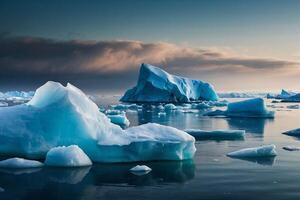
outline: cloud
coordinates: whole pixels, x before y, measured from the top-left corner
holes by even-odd
[[[122,91],[134,85],[136,81],[139,67],[141,63],[148,63],[162,67],[172,73],[189,76],[195,78],[207,81],[215,85],[219,89],[239,87],[249,87],[254,88],[256,83],[257,88],[264,84],[266,77],[269,77],[269,85],[273,85],[273,80],[279,81],[278,76],[284,77],[280,83],[285,83],[289,81],[289,76],[284,73],[297,71],[290,68],[296,69],[299,63],[287,60],[267,58],[247,57],[239,55],[226,49],[212,48],[192,48],[164,42],[148,43],[137,41],[116,40],[112,41],[58,40],[35,37],[14,37],[7,34],[0,34],[0,90],[13,89],[26,89],[30,88],[34,89],[48,80],[52,80],[59,81],[63,83],[70,82],[84,89],[91,90],[104,90],[108,91],[115,90]],[[244,84],[235,84],[242,81],[243,82],[248,81],[248,86]],[[297,85],[299,81],[295,80],[289,84]]]
[[[171,71],[181,71],[188,70],[192,71],[211,70],[272,70],[297,65],[298,63],[286,60],[263,58],[243,57],[219,50],[215,49],[207,49],[183,47],[175,44],[161,42],[153,43],[146,43],[139,41],[95,41],[73,40],[67,41],[33,37],[13,37],[5,35],[0,35],[0,63],[1,73],[14,74],[26,74],[26,73],[39,75],[56,74],[60,75],[69,74],[111,74],[115,72],[123,72],[137,70],[140,64],[144,62],[166,67]]]

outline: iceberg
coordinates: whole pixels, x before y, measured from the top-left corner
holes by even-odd
[[[43,167],[44,164],[38,161],[33,160],[29,160],[21,158],[15,157],[16,158],[11,158],[4,160],[0,161],[0,168],[12,168],[16,169],[25,168],[34,168]]]
[[[267,110],[267,108],[265,104],[264,99],[260,98],[253,98],[255,99],[250,99],[242,101],[237,102],[229,103],[227,107],[227,110],[223,111],[221,110],[217,110],[210,112],[209,112],[204,115],[211,116],[217,116],[222,115],[228,117],[245,117],[266,118],[274,118],[274,111],[271,111]]]
[[[296,93],[282,89],[281,93],[274,98],[279,99],[286,99],[290,97],[295,95]]]
[[[126,102],[185,102],[205,100],[215,101],[218,100],[218,95],[214,90],[212,85],[199,80],[195,80],[173,75],[172,75],[161,69],[157,67],[147,64],[142,64],[140,68],[139,76],[138,81],[136,86],[131,89],[127,90],[123,97],[122,96],[121,101]]]
[[[243,130],[218,130],[208,131],[197,129],[186,129],[185,132],[186,132],[194,137],[195,137],[196,140],[235,140],[244,139],[245,133],[245,131]]]
[[[135,174],[136,175],[144,175],[149,173],[152,169],[145,165],[136,165],[136,166],[130,169],[131,173]]]
[[[237,158],[249,158],[266,157],[273,157],[277,155],[276,148],[276,146],[272,144],[273,145],[267,145],[258,147],[248,148],[243,149],[229,153],[228,152],[227,156]]]
[[[88,166],[92,165],[92,163],[88,156],[83,152],[81,148],[80,148],[76,145],[71,145],[67,147],[63,146],[57,147],[50,149],[46,156],[45,164],[49,166],[62,167],[79,167]]]
[[[300,93],[296,94],[282,100],[282,102],[300,102]]]
[[[164,107],[164,109],[169,111],[174,110],[178,109],[177,108],[174,104],[170,103],[168,105],[167,103]]]
[[[124,128],[129,126],[130,124],[130,123],[125,114],[118,114],[116,115],[107,115],[107,116],[111,121],[111,122],[120,126]]]
[[[195,139],[188,134],[175,128],[151,123],[129,128],[125,130],[109,121],[111,120],[104,114],[100,112],[98,106],[80,90],[71,84],[64,86],[59,83],[50,81],[36,90],[34,97],[28,103],[20,105],[0,108],[0,154],[18,156],[29,158],[35,158],[44,159],[48,151],[55,147],[61,146],[78,145],[88,156],[93,162],[127,162],[157,160],[181,160],[193,158],[196,150],[195,145]]]
[[[296,129],[295,129],[288,131],[284,132],[283,134],[296,137],[300,137],[300,128]]]

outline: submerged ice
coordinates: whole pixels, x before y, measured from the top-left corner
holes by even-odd
[[[172,75],[161,69],[157,67],[147,64],[142,64],[140,70],[139,76],[137,84],[134,88],[128,90],[121,99],[121,101],[126,102],[187,102],[201,100],[209,100],[214,101],[218,100],[218,96],[211,85],[208,83],[203,82],[199,80],[195,80],[178,76]]]
[[[156,160],[176,160],[189,159],[193,157],[195,152],[195,139],[188,134],[175,128],[154,124],[147,124],[122,130],[119,126],[112,124],[108,118],[99,109],[82,91],[70,84],[65,87],[58,83],[54,82],[48,82],[35,92],[34,97],[26,104],[10,107],[0,108],[0,154],[14,155],[31,158],[45,158],[46,153],[52,148],[60,146],[78,145],[88,156],[92,161],[99,162],[122,162]]]
[[[204,139],[213,140],[233,140],[244,139],[245,133],[245,131],[243,130],[217,130],[209,131],[197,129],[186,129],[185,131],[194,137],[199,140],[206,140]]]

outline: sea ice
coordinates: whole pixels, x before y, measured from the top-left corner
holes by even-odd
[[[244,139],[245,133],[245,131],[243,130],[217,130],[209,131],[197,129],[186,129],[185,132],[186,132],[194,137],[198,140],[207,140],[205,139],[212,140],[227,140]]]
[[[175,128],[151,123],[122,130],[122,128],[110,122],[109,118],[99,111],[98,106],[85,95],[81,90],[70,84],[65,87],[59,83],[53,82],[48,82],[35,92],[34,96],[28,103],[16,106],[0,108],[0,154],[19,156],[30,158],[37,158],[44,159],[47,152],[52,148],[60,146],[78,145],[88,156],[92,161],[99,162],[126,162],[156,160],[176,160],[191,159],[196,151],[194,138],[188,134]]]
[[[6,102],[0,102],[0,107],[7,107],[8,105],[8,103]]]
[[[229,117],[246,117],[267,118],[274,118],[274,111],[271,111],[267,110],[264,100],[265,99],[259,98],[253,98],[255,99],[250,99],[242,101],[237,102],[229,103],[227,107],[227,110],[225,111],[218,110],[206,113],[205,115],[211,116],[215,116],[222,115]]]
[[[163,70],[157,67],[147,64],[142,64],[140,68],[139,76],[137,84],[134,88],[128,90],[121,99],[121,101],[126,102],[187,102],[201,100],[209,100],[214,101],[218,100],[218,96],[211,85],[208,83],[203,82],[199,80],[194,80],[169,74]]]
[[[11,158],[4,160],[0,161],[0,168],[12,168],[16,169],[25,168],[33,168],[42,167],[43,165],[43,163],[39,162],[39,161],[23,159],[24,158],[20,158],[14,157],[16,158]]]
[[[177,108],[174,104],[170,103],[168,104],[167,104],[164,106],[165,110],[171,111],[172,110],[176,110]]]
[[[107,115],[107,116],[111,121],[113,123],[125,128],[126,126],[127,128],[130,124],[130,123],[125,114],[118,114],[116,115]]]
[[[45,164],[49,166],[62,167],[79,167],[88,166],[92,165],[92,163],[88,156],[83,152],[81,148],[80,148],[76,145],[71,145],[67,147],[63,146],[57,147],[50,149],[46,156]]]
[[[135,174],[136,175],[144,175],[150,172],[152,169],[145,165],[136,165],[136,166],[130,169],[131,173]]]
[[[273,145],[267,145],[258,147],[248,148],[243,149],[229,153],[226,155],[230,157],[241,158],[247,158],[264,157],[273,157],[277,155],[276,148],[276,146],[272,144]]]

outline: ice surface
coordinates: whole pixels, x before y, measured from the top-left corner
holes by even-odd
[[[111,121],[113,123],[122,126],[120,127],[124,127],[124,128],[129,126],[130,124],[130,123],[125,114],[118,114],[116,115],[107,115],[107,116]]]
[[[50,150],[47,154],[46,157],[45,164],[49,166],[64,167],[79,167],[88,166],[92,165],[92,163],[88,156],[83,152],[83,150],[76,145],[71,145],[67,147],[63,146],[57,147],[55,147]]]
[[[227,107],[227,110],[225,111],[218,110],[207,113],[205,114],[209,116],[214,116],[223,115],[229,117],[246,117],[267,118],[274,118],[274,111],[271,111],[267,110],[264,100],[265,99],[259,98],[253,98],[255,99],[250,99],[242,101],[237,102],[229,103]]]
[[[165,110],[169,110],[168,111],[172,110],[176,110],[177,108],[174,104],[170,103],[168,104],[167,104],[164,106]]]
[[[140,69],[139,78],[137,84],[134,88],[128,90],[121,99],[121,101],[126,102],[188,102],[198,100],[209,100],[214,101],[218,100],[218,96],[211,85],[208,83],[203,82],[199,80],[194,80],[169,74],[163,70],[157,67],[147,64],[142,64]]]
[[[24,158],[20,158],[14,157],[16,158],[11,158],[4,160],[0,161],[0,168],[15,168],[13,169],[20,168],[33,168],[42,167],[43,165],[43,163],[39,162],[39,161],[23,159]]]
[[[217,130],[209,131],[197,129],[187,129],[184,131],[193,136],[198,140],[206,140],[204,139],[213,140],[227,140],[244,139],[245,131],[243,130]]]
[[[282,134],[290,135],[288,136],[300,137],[300,128],[296,129],[295,129],[288,131],[287,131]]]
[[[82,91],[70,84],[65,87],[58,83],[54,82],[48,82],[38,89],[32,99],[26,104],[16,106],[0,108],[0,154],[5,154],[25,157],[30,158],[45,158],[46,153],[53,147],[61,146],[78,145],[88,155],[90,159],[96,162],[123,162],[155,160],[178,160],[189,159],[193,157],[195,152],[195,139],[186,133],[177,129],[171,127],[154,124],[147,124],[122,130],[122,128],[110,122],[109,118],[99,111],[98,106],[87,97]]]
[[[138,165],[130,169],[131,173],[132,173],[136,175],[140,175],[138,176],[148,174],[152,169],[145,165]]]
[[[227,154],[227,156],[231,157],[242,158],[247,158],[264,157],[273,157],[277,155],[276,148],[276,146],[272,144],[273,145],[267,145],[258,147],[248,148],[243,149],[233,152]]]

